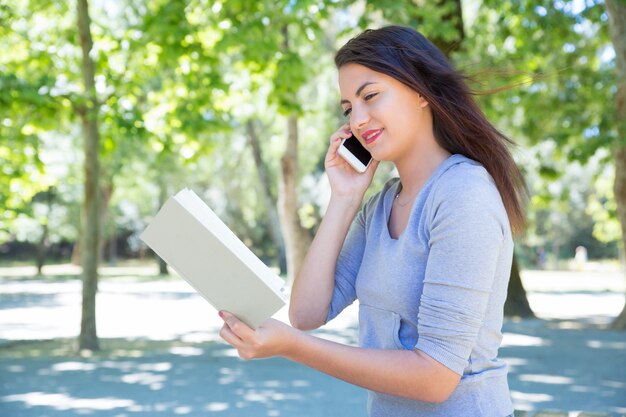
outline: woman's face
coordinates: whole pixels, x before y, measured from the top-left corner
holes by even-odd
[[[375,160],[396,161],[410,153],[419,144],[421,136],[432,136],[432,119],[428,104],[422,96],[396,79],[358,64],[346,64],[339,69],[339,84],[341,95],[341,105],[349,121],[352,132],[371,153]]]

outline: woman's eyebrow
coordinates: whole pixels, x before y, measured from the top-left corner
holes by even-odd
[[[374,84],[378,84],[375,82],[365,82],[356,90],[355,94],[357,98],[359,97],[363,90],[364,89],[368,86]],[[349,103],[349,100],[343,99],[342,99],[340,103],[342,105],[346,103]]]

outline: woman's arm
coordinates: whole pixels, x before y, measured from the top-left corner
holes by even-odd
[[[329,306],[333,294],[336,262],[351,224],[361,204],[364,194],[372,180],[378,164],[375,160],[363,174],[359,174],[344,160],[337,153],[341,140],[350,136],[349,126],[347,124],[331,136],[329,148],[326,155],[325,167],[331,188],[331,198],[326,212],[311,246],[308,251],[300,271],[298,272],[292,287],[289,314],[292,325],[298,329],[309,330],[321,326],[326,320]]]
[[[238,350],[240,356],[245,359],[281,356],[303,364],[327,374],[370,390],[417,400],[437,403],[445,401],[452,393],[460,380],[460,376],[419,350],[382,350],[366,349],[343,345],[315,337],[274,320],[269,320],[255,331],[227,312],[220,312],[225,322],[220,333],[221,337]]]
[[[318,327],[325,323],[334,287],[335,265],[350,225],[361,203],[361,199],[349,196],[344,197],[333,197],[316,235],[307,253],[301,269],[292,286],[289,310],[289,316],[291,324],[298,329],[310,330]]]

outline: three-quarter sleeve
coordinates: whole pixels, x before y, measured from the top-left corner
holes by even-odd
[[[481,327],[493,288],[497,265],[509,228],[505,210],[496,187],[488,177],[473,176],[466,181],[456,181],[448,188],[443,180],[438,188],[429,213],[431,224],[429,240],[429,251],[418,315],[418,341],[416,347],[461,376],[467,365]]]

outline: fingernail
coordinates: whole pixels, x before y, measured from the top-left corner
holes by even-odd
[[[224,313],[221,311],[218,312],[218,313],[221,318],[224,318]]]

